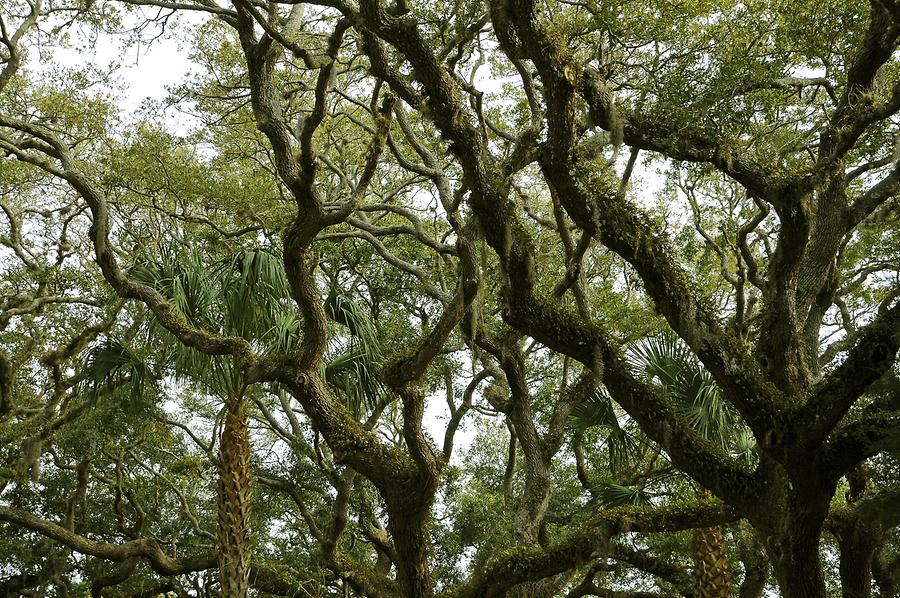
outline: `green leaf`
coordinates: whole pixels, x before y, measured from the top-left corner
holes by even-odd
[[[111,392],[120,388],[127,388],[132,401],[141,401],[150,386],[155,384],[155,379],[149,366],[130,349],[115,339],[108,339],[90,349],[85,367],[82,371],[82,379],[88,386],[90,395],[94,400],[102,391]]]
[[[585,402],[578,405],[574,408],[567,420],[567,428],[574,433],[579,434],[592,427],[603,426],[619,429],[619,425],[610,396],[598,388]]]
[[[706,438],[724,447],[728,444],[729,426],[729,415],[721,390],[684,342],[674,334],[670,333],[645,339],[630,346],[626,353],[626,360],[642,377],[659,386],[668,397],[673,400],[690,425]]]
[[[624,486],[613,483],[603,483],[594,488],[594,492],[596,504],[602,508],[611,508],[623,506],[650,506],[652,503],[652,496],[642,487],[636,487]]]

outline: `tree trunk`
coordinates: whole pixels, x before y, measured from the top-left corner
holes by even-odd
[[[762,545],[755,530],[743,530],[737,535],[739,552],[744,571],[744,575],[738,593],[739,598],[762,598],[767,581],[769,569],[769,563]]]
[[[884,530],[877,517],[868,518],[858,511],[845,518],[837,514],[832,517],[838,523],[836,531],[840,553],[840,572],[842,595],[846,598],[867,598],[871,596],[873,569],[876,549],[883,543]]]
[[[797,473],[790,475],[784,468],[773,466],[763,486],[768,490],[760,500],[760,507],[751,521],[764,545],[782,596],[786,598],[824,598],[826,589],[820,554],[820,543],[824,525],[836,487],[836,481],[829,481],[816,470],[812,458],[807,454],[790,455],[791,468]]]
[[[719,526],[696,528],[691,546],[693,563],[693,589],[697,598],[731,598],[731,590],[729,564],[724,536]],[[698,497],[705,499],[711,497],[712,493],[708,490],[703,489],[698,492]]]
[[[729,566],[724,536],[719,526],[699,528],[695,530],[692,544],[693,570],[693,584],[696,598],[731,598],[731,590]]]
[[[245,598],[248,592],[251,554],[250,511],[251,490],[250,457],[251,451],[246,416],[241,398],[233,398],[227,402],[224,426],[221,434],[218,491],[218,547],[221,591],[224,598]]]
[[[884,546],[881,546],[875,553],[873,560],[872,567],[873,576],[877,585],[882,598],[895,598],[900,597],[900,555],[896,555],[891,558],[883,554]]]
[[[404,598],[429,598],[435,594],[428,561],[430,509],[434,498],[434,486],[425,482],[418,484],[413,479],[411,482],[384,494],[385,501],[388,512],[388,530],[392,538],[397,556],[398,579],[400,587],[400,595]]]
[[[774,563],[774,571],[782,595],[786,598],[825,598],[825,585],[816,549],[815,554],[810,554],[812,546],[808,541],[788,541],[782,543],[783,549],[787,551],[786,555]]]
[[[786,598],[825,598],[825,584],[819,556],[819,542],[823,517],[816,517],[807,512],[801,514],[788,514],[788,519],[777,533],[769,535],[766,539],[766,545],[781,593]]]
[[[872,565],[874,546],[862,539],[858,542],[840,542],[840,573],[842,594],[843,598],[871,598]]]

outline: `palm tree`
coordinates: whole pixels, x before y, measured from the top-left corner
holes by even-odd
[[[281,257],[270,249],[254,248],[241,250],[212,264],[197,252],[162,247],[161,259],[141,259],[131,270],[131,276],[151,286],[167,297],[174,309],[192,325],[226,335],[243,337],[255,345],[284,352],[295,350],[302,340],[299,315],[293,310]],[[201,384],[210,394],[222,400],[224,419],[220,435],[218,465],[217,520],[221,594],[227,598],[243,598],[247,595],[252,554],[251,511],[252,492],[251,447],[246,406],[248,394],[253,393],[234,357],[212,357],[180,344],[168,331],[151,320],[144,329],[144,340],[163,354],[158,363],[169,364],[163,375],[172,375],[186,382]],[[386,392],[374,373],[380,362],[380,351],[374,327],[365,312],[333,284],[325,307],[331,317],[349,330],[350,335],[335,335],[322,373],[324,378],[356,414],[385,401]],[[94,348],[90,378],[109,382],[123,376],[136,382],[146,379],[147,365],[122,345],[113,341]]]
[[[180,251],[171,247],[162,247],[160,259],[141,259],[131,270],[131,276],[153,287],[167,297],[174,309],[192,325],[230,336],[240,336],[253,343],[263,342],[270,334],[278,316],[290,306],[287,285],[280,257],[271,250],[259,248],[244,249],[212,263],[197,251]],[[165,373],[191,383],[199,383],[211,394],[222,401],[224,418],[220,435],[218,462],[217,531],[221,592],[226,598],[243,598],[248,592],[252,545],[251,522],[252,476],[250,467],[251,445],[245,403],[249,388],[238,363],[230,356],[212,357],[178,343],[171,334],[151,320],[144,330],[147,343],[163,351],[162,363],[172,364]]]
[[[688,422],[708,440],[716,443],[733,455],[752,459],[754,443],[752,434],[733,417],[722,397],[721,390],[680,338],[670,334],[647,338],[632,345],[626,350],[626,360],[639,375],[662,390],[678,407]],[[607,441],[611,473],[616,474],[640,457],[639,444],[648,442],[620,424],[610,398],[604,392],[597,392],[591,400],[573,411],[569,426],[577,435],[594,425],[607,427],[610,431]],[[725,541],[721,527],[696,528],[691,546],[693,569],[694,594],[700,598],[723,598],[731,596],[731,585]],[[647,489],[654,477],[648,476],[636,487],[606,483],[595,491],[599,504],[609,507],[627,504],[650,504],[651,496]],[[712,494],[704,488],[696,488],[699,497],[708,498]]]

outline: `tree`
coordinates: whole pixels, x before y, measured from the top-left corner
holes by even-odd
[[[0,433],[4,438],[0,520],[50,544],[46,555],[2,545],[6,592],[172,592],[400,596],[600,595],[656,589],[691,594],[682,532],[726,526],[742,561],[741,592],[755,593],[771,580],[785,597],[823,597],[836,583],[847,596],[896,592],[898,406],[896,361],[900,340],[897,216],[898,7],[893,0],[837,2],[534,3],[528,0],[420,3],[115,0],[104,2],[12,0],[0,16],[0,197],[4,214],[0,373]],[[199,68],[158,105],[146,103],[129,122],[111,99],[112,72],[87,66],[54,70],[53,47],[121,36],[138,45],[151,30],[162,36],[179,31]],[[617,458],[597,447],[623,441],[619,424],[568,435],[565,422],[603,390],[676,473],[648,504],[605,509],[588,477]],[[673,392],[646,376],[622,346],[659,333],[674,335],[720,390],[728,411],[756,440],[750,461],[699,430]],[[441,390],[449,420],[440,449],[422,423]],[[483,418],[487,430],[458,462],[457,430]],[[168,246],[189,244],[196,272],[193,282],[181,278]],[[640,177],[661,169],[664,187],[654,198],[640,193]],[[352,339],[378,339],[381,350],[336,354]],[[376,323],[365,333],[339,306],[355,309]],[[193,115],[185,129],[168,128],[168,116],[179,110]],[[243,541],[249,528],[265,533],[252,556]],[[113,347],[120,359],[103,367],[97,351]],[[284,289],[271,299],[274,262]],[[155,382],[149,394],[131,391],[142,379]],[[251,267],[251,256],[267,256],[267,271]],[[661,556],[663,546],[681,546],[672,559]],[[716,496],[698,501],[693,483]],[[212,533],[217,494],[220,535]]]

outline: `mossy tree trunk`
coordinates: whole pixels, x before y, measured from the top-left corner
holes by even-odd
[[[878,530],[870,529],[864,527],[858,528],[853,527],[839,536],[840,558],[839,570],[841,581],[842,594],[844,598],[870,598],[872,591],[871,587],[874,551],[882,537]]]
[[[768,579],[770,568],[768,560],[765,554],[765,550],[755,530],[739,529],[735,536],[736,540],[738,553],[743,566],[743,579],[738,591],[739,598],[762,598]]]
[[[811,472],[807,480],[772,481],[774,487],[778,488],[778,492],[772,492],[767,508],[760,507],[757,515],[761,516],[754,522],[761,533],[782,595],[791,598],[825,598],[825,584],[819,549],[820,539],[833,490],[824,487]]]
[[[434,493],[430,491],[417,491],[410,487],[391,493],[386,497],[389,519],[388,526],[397,554],[397,575],[402,597],[407,598],[429,598],[434,595],[434,586],[430,570],[428,557],[430,540],[428,529]],[[424,484],[419,487],[426,490],[429,484],[423,480]]]
[[[886,533],[900,525],[900,491],[885,491],[865,496],[866,482],[864,475],[855,490],[853,484],[847,495],[848,504],[843,507],[832,509],[827,520],[828,528],[837,537],[840,553],[840,573],[842,596],[849,598],[869,598],[872,594],[872,577],[878,583],[881,596],[892,596],[897,594],[891,586],[900,575],[900,558],[886,566],[879,560],[878,549],[883,545]]]
[[[801,524],[790,527],[785,536],[770,539],[768,543],[774,571],[782,595],[788,598],[825,598],[825,583],[819,560],[819,526],[805,527]]]

